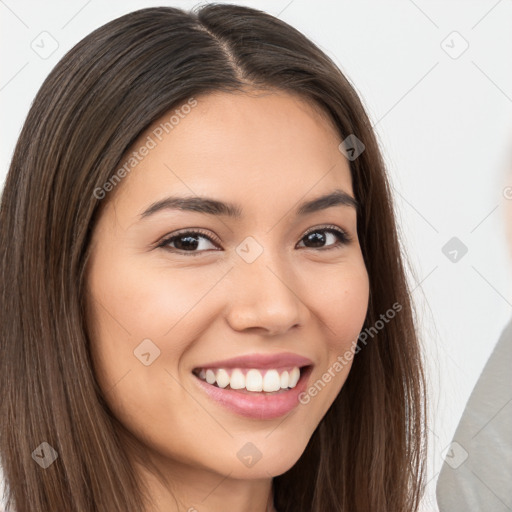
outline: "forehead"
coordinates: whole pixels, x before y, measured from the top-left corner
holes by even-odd
[[[331,119],[317,106],[308,102],[296,95],[274,91],[245,94],[218,92],[197,97],[181,105],[195,105],[189,108],[175,107],[147,129],[130,149],[123,162],[129,171],[115,190],[116,209],[118,214],[124,209],[140,214],[148,205],[170,194],[214,196],[232,202],[238,197],[240,205],[250,200],[264,208],[271,208],[278,199],[281,204],[288,198],[292,204],[309,195],[313,196],[340,188],[348,193],[352,193],[349,163],[338,148],[341,138]],[[139,154],[135,162],[132,155],[130,167],[130,155],[134,152]]]

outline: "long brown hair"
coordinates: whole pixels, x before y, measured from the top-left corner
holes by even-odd
[[[0,207],[0,325],[1,363],[0,453],[6,484],[7,511],[140,512],[146,505],[143,486],[122,448],[116,419],[108,409],[94,375],[84,314],[84,271],[91,238],[101,203],[94,192],[112,177],[127,150],[147,128],[169,110],[195,96],[215,91],[241,91],[248,86],[299,94],[328,113],[339,130],[340,142],[354,133],[366,148],[350,165],[355,196],[361,207],[358,212],[358,234],[370,282],[370,301],[363,331],[371,334],[371,341],[360,343],[347,381],[311,438],[302,456],[288,472],[274,478],[274,503],[279,512],[416,512],[422,491],[426,442],[426,400],[422,358],[384,163],[371,124],[353,87],[333,62],[305,36],[282,21],[259,10],[233,5],[209,4],[194,13],[170,7],[144,8],[113,20],[88,35],[62,58],[40,88],[22,129],[8,173]],[[54,448],[59,457],[45,470],[35,463],[32,454],[44,441]],[[375,327],[394,303],[400,310],[382,329]]]

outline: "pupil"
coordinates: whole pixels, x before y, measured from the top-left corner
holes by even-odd
[[[316,247],[317,246],[321,246],[324,242],[325,244],[325,234],[317,232],[316,232],[308,234],[307,236],[308,240],[313,241],[313,243],[317,243]]]
[[[197,249],[198,244],[197,239],[198,238],[193,236],[187,235],[189,236],[182,236],[178,238],[177,237],[177,242],[175,242],[178,249]],[[184,243],[181,243],[182,239],[188,241],[183,244]]]

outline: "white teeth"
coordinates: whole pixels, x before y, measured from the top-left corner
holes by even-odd
[[[198,373],[199,378],[211,384],[217,384],[218,387],[223,388],[229,387],[234,390],[243,389],[254,392],[274,392],[283,389],[294,388],[300,378],[300,370],[297,366],[288,371],[287,370],[280,372],[276,369],[270,369],[265,372],[257,369],[250,369],[244,374],[242,370],[238,368],[232,370],[230,375],[227,370],[222,368],[216,369],[201,369]]]
[[[233,389],[241,389],[245,388],[246,380],[244,374],[238,369],[234,369],[231,375],[230,382],[230,387]]]
[[[275,370],[268,370],[263,379],[263,391],[268,392],[278,391],[280,388],[280,378],[279,373]]]
[[[293,368],[289,375],[289,379],[288,384],[289,387],[294,388],[296,385],[300,377],[300,372],[299,368],[295,367],[296,368]]]
[[[216,381],[218,386],[222,388],[225,388],[229,383],[230,385],[230,378],[228,373],[223,369],[219,369],[216,373]]]
[[[260,371],[252,369],[247,372],[246,377],[246,389],[249,391],[254,391],[258,392],[263,390],[263,378]]]
[[[281,374],[280,379],[280,386],[283,390],[284,389],[288,388],[289,379],[289,375],[288,371],[285,371]]]

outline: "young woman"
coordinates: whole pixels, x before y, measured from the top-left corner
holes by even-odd
[[[234,5],[208,5],[191,14],[171,7],[140,9],[100,27],[68,52],[43,83],[24,124],[6,181],[0,209],[1,417],[0,455],[7,489],[7,511],[146,512],[160,511],[401,512],[418,510],[423,479],[426,437],[425,388],[420,351],[384,165],[369,120],[354,89],[333,62],[297,30],[264,12]]]

